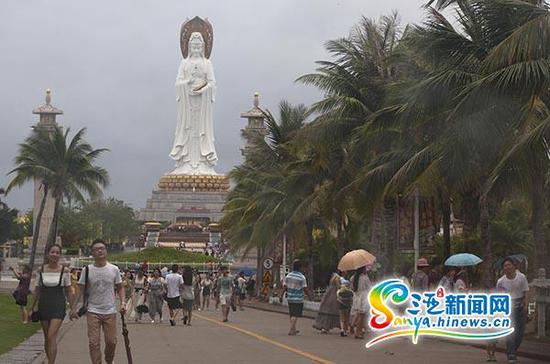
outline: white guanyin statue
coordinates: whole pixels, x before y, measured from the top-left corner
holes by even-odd
[[[170,157],[176,161],[175,168],[170,174],[183,175],[216,175],[214,168],[218,159],[214,144],[213,111],[216,87],[212,63],[207,57],[210,55],[212,43],[211,25],[210,33],[206,33],[210,44],[206,44],[203,36],[204,31],[192,31],[194,27],[186,22],[182,28],[181,41],[188,44],[182,44],[182,50],[184,57],[181,62],[175,84],[177,105],[177,124],[174,141]]]

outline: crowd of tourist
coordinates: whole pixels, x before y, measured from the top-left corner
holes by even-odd
[[[122,285],[125,291],[126,303],[129,318],[138,323],[142,322],[144,313],[148,313],[152,323],[163,323],[162,310],[165,301],[171,314],[169,321],[172,326],[176,326],[176,317],[182,310],[182,319],[187,326],[191,326],[192,310],[211,310],[211,300],[214,304],[213,309],[218,310],[221,304],[223,315],[223,321],[227,321],[229,308],[243,310],[243,302],[251,291],[251,285],[255,284],[255,277],[245,278],[242,271],[234,278],[226,267],[222,267],[216,272],[201,273],[188,266],[180,266],[175,264],[169,269],[165,267],[161,269],[155,268],[152,272],[144,273],[143,265],[136,271],[124,270],[122,274]]]
[[[334,272],[329,279],[327,289],[321,301],[317,317],[313,326],[324,334],[335,328],[340,329],[340,335],[344,337],[351,333],[358,339],[364,338],[367,326],[366,320],[369,309],[368,294],[371,288],[376,284],[377,278],[372,266],[364,266],[352,272]],[[519,262],[513,257],[505,257],[502,264],[502,275],[496,283],[493,292],[508,293],[511,298],[511,319],[514,332],[506,337],[506,351],[508,362],[516,362],[518,349],[523,339],[528,312],[528,296],[529,286],[525,275],[519,271]],[[415,292],[436,291],[439,287],[443,287],[447,293],[466,293],[482,291],[481,287],[471,281],[467,267],[445,267],[436,260],[431,264],[424,258],[419,258],[416,263],[416,270],[412,275],[402,274],[395,274],[395,278],[399,278]],[[291,327],[289,335],[293,335],[297,332],[295,324],[296,317],[301,317],[301,311],[292,307],[295,302],[303,302],[303,295],[296,294],[297,280],[302,280],[301,287],[304,292],[307,286],[304,275],[298,274],[300,267],[299,261],[294,267],[294,271],[287,275],[285,283],[289,304],[289,310],[291,318]],[[496,361],[495,353],[496,347],[496,341],[487,342],[487,361],[492,362]]]
[[[112,364],[117,340],[117,312],[125,315],[137,323],[141,323],[146,313],[152,324],[163,324],[163,310],[165,302],[168,307],[170,325],[176,327],[180,313],[184,326],[191,326],[193,311],[210,310],[214,300],[214,310],[221,310],[221,321],[227,322],[231,311],[243,310],[243,303],[248,293],[252,293],[255,283],[254,275],[246,279],[242,272],[233,276],[227,267],[219,267],[218,271],[199,272],[188,266],[173,265],[150,271],[146,261],[135,271],[121,270],[107,261],[107,251],[104,241],[96,240],[91,246],[94,262],[88,265],[81,271],[69,270],[60,264],[61,250],[60,245],[52,245],[47,252],[47,263],[40,267],[36,274],[36,282],[30,310],[26,309],[32,273],[30,267],[24,267],[21,272],[14,270],[14,274],[20,283],[13,294],[16,304],[20,306],[22,323],[40,321],[45,339],[44,349],[50,364],[55,363],[57,352],[57,334],[69,307],[71,320],[86,316],[91,363],[102,363],[100,337],[103,330],[105,343],[104,360]],[[358,339],[363,339],[367,330],[366,320],[369,309],[368,295],[378,278],[371,265],[367,265],[353,271],[344,272],[336,271],[331,274],[317,314],[313,327],[325,334],[334,329],[338,329],[342,338],[351,335]],[[523,337],[527,315],[527,293],[529,289],[525,275],[519,271],[517,262],[509,256],[503,263],[503,274],[496,284],[495,291],[509,293],[512,299],[512,317],[514,333],[506,338],[508,361],[514,362]],[[425,258],[420,258],[416,263],[416,271],[410,276],[404,271],[395,275],[417,292],[429,291],[442,287],[448,292],[468,293],[476,288],[470,280],[467,267],[444,267],[440,264],[429,264]],[[291,270],[284,278],[279,298],[281,302],[286,297],[290,319],[289,336],[299,335],[298,319],[303,316],[305,295],[312,299],[312,294],[302,270],[302,262],[295,260]],[[488,361],[495,361],[495,341],[487,344]],[[117,297],[120,304],[117,310]]]

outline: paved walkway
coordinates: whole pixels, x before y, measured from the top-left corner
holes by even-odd
[[[145,320],[142,324],[129,323],[131,345],[135,363],[176,362],[211,363],[215,362],[232,363],[356,363],[370,361],[380,363],[398,363],[403,362],[424,364],[432,362],[445,363],[485,363],[484,351],[468,346],[429,340],[415,346],[405,339],[400,339],[380,347],[365,349],[363,341],[339,337],[336,332],[326,335],[321,334],[311,328],[311,319],[302,319],[299,323],[300,335],[293,337],[288,336],[288,319],[281,314],[248,308],[243,312],[231,312],[229,323],[220,322],[220,312],[212,311],[195,312],[191,327],[184,327],[180,320],[175,328],[166,323],[154,325]],[[88,356],[85,320],[79,320],[70,327],[60,341],[58,363],[63,364],[84,363],[89,362]],[[126,363],[123,340],[120,334],[116,352],[115,363]],[[522,359],[521,363],[540,363],[541,361]],[[499,361],[504,361],[504,355],[497,354]]]
[[[0,364],[25,364],[32,363],[35,359],[41,355],[43,351],[44,341],[43,335],[41,331],[40,331],[35,334],[19,345],[8,352],[4,354],[0,355]]]
[[[525,337],[522,343],[518,355],[547,362],[550,362],[550,341],[543,341],[533,338]],[[252,300],[247,300],[245,304],[246,307],[253,308],[269,312],[276,312],[287,315],[289,310],[286,306],[269,304],[269,303]],[[485,350],[485,346],[483,343],[473,342],[461,342],[453,341],[451,342],[457,345],[468,345],[480,349]],[[497,351],[504,353],[506,352],[505,340],[499,340],[497,347]],[[304,318],[315,319],[317,315],[317,313],[313,311],[304,310]],[[445,339],[429,339],[432,340],[437,340],[441,341]]]
[[[177,327],[171,327],[166,323],[153,325],[145,319],[143,324],[130,323],[129,327],[134,363],[147,363],[165,360],[202,363],[219,361],[222,357],[224,363],[253,363],[260,362],[280,364],[282,360],[293,363],[311,362],[326,363],[355,363],[373,360],[382,363],[480,363],[485,362],[485,353],[481,348],[429,339],[414,347],[407,339],[394,341],[381,347],[365,349],[363,342],[349,338],[340,338],[336,332],[324,336],[311,328],[312,320],[317,313],[305,311],[307,317],[300,320],[300,335],[293,337],[286,335],[288,328],[287,308],[247,301],[249,307],[243,312],[231,312],[229,324],[220,323],[220,311],[196,312],[192,327],[183,327],[180,320]],[[89,363],[85,321],[81,320],[64,323],[60,337],[58,363]],[[0,357],[0,364],[38,364],[44,361],[42,350],[43,336],[39,333],[12,351]],[[533,359],[521,358],[521,363],[539,363],[536,356],[537,352],[549,361],[550,345],[525,339],[521,349],[534,355]],[[120,334],[115,363],[126,363],[123,340]],[[6,282],[1,282],[2,290],[11,291],[11,287],[6,287]],[[504,354],[498,353],[498,361],[505,361]]]

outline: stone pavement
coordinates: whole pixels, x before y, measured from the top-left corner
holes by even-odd
[[[247,309],[243,312],[231,312],[229,325],[219,322],[220,311],[196,312],[192,327],[183,327],[180,320],[177,327],[170,327],[167,323],[152,325],[145,318],[143,324],[129,323],[131,344],[135,363],[157,362],[163,360],[186,359],[197,363],[218,361],[223,358],[224,363],[252,363],[260,361],[279,364],[283,360],[293,363],[297,362],[354,363],[373,360],[383,363],[410,362],[466,363],[485,362],[484,345],[459,344],[430,339],[414,347],[408,340],[397,340],[378,348],[364,349],[364,343],[348,338],[340,338],[336,332],[323,336],[311,327],[311,319],[317,317],[315,312],[305,311],[299,325],[302,332],[297,337],[288,337],[287,307],[271,305],[255,301],[246,301]],[[65,322],[60,333],[59,353],[58,363],[89,363],[85,319],[74,322]],[[44,361],[42,332],[40,331],[10,352],[0,356],[0,364],[39,364]],[[522,363],[550,362],[550,344],[525,339],[520,350],[525,357],[520,359]],[[116,363],[126,363],[122,336],[120,334],[117,348]],[[0,288],[11,292],[4,281]],[[504,354],[498,354],[499,361],[504,361]]]
[[[134,363],[176,362],[211,363],[215,362],[232,363],[357,363],[369,361],[380,363],[398,363],[402,362],[423,364],[430,363],[485,363],[485,352],[472,347],[433,340],[427,340],[418,345],[412,345],[408,339],[398,339],[382,346],[369,349],[364,348],[365,342],[349,338],[342,338],[335,332],[324,335],[311,328],[311,319],[300,319],[298,326],[302,333],[293,337],[287,335],[288,327],[288,319],[279,313],[246,308],[245,311],[231,312],[228,323],[220,323],[221,313],[214,310],[195,312],[191,327],[184,327],[180,320],[175,328],[166,323],[152,324],[144,318],[143,324],[132,323],[128,324]],[[85,320],[81,319],[69,325],[59,344],[58,364],[89,363]],[[119,343],[116,350],[115,363],[126,363],[125,351],[122,337],[119,333]],[[521,363],[539,363],[542,362],[522,357]],[[504,361],[504,353],[496,355],[500,361]],[[42,362],[38,360],[34,364]]]
[[[31,363],[38,357],[42,354],[43,350],[44,340],[43,336],[42,331],[38,331],[38,332],[30,337],[25,341],[10,351],[4,354],[0,355],[0,364],[26,364]]]

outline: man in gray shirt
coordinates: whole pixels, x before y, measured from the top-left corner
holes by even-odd
[[[115,295],[115,287],[121,303],[120,313],[124,315],[126,311],[125,302],[125,291],[121,283],[121,278],[119,268],[107,262],[107,252],[104,240],[96,239],[91,246],[94,263],[84,268],[78,283],[78,292],[74,302],[78,302],[84,292],[87,308],[87,325],[89,344],[89,351],[92,364],[102,364],[102,359],[100,337],[101,330],[103,330],[105,338],[105,363],[113,364],[117,339],[116,317],[117,311]],[[74,304],[70,315],[71,319],[79,317]]]

